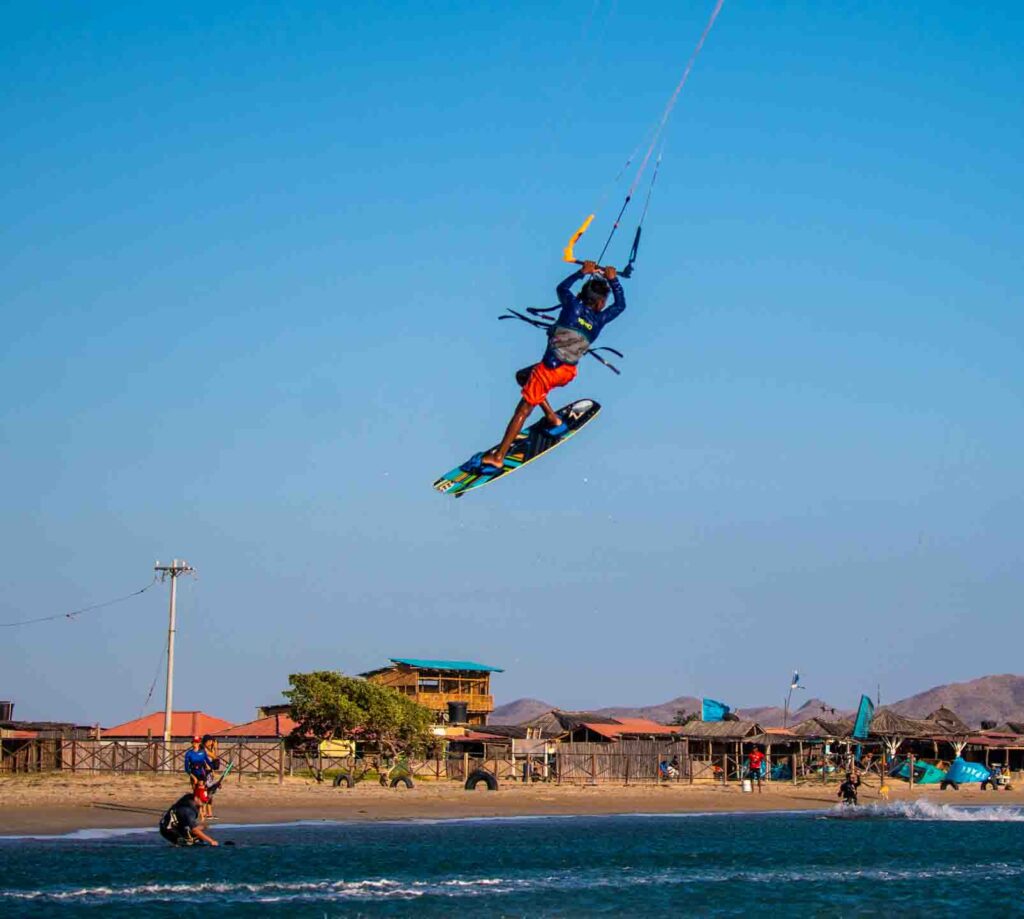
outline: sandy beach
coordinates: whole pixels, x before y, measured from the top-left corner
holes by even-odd
[[[385,789],[369,782],[344,790],[293,777],[280,786],[275,779],[227,782],[217,797],[216,824],[277,823],[304,820],[355,821],[474,818],[543,815],[714,812],[743,812],[829,808],[837,802],[835,785],[777,783],[762,793],[743,793],[738,786],[672,784],[659,786],[610,786],[507,785],[492,793],[481,788],[469,793],[455,782],[419,782],[414,789]],[[0,779],[0,799],[5,805],[5,819],[0,835],[59,835],[82,829],[143,827],[155,826],[160,814],[188,787],[178,777],[130,776],[17,776]],[[920,800],[959,805],[1024,805],[1024,790],[982,792],[976,788],[942,792],[936,787],[908,789],[903,783],[891,786],[890,800]],[[861,804],[881,803],[876,785],[862,788]]]

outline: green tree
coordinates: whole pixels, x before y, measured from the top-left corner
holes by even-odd
[[[677,710],[671,724],[681,726],[689,723],[699,718],[699,713],[695,711],[693,712],[688,712],[685,710]]]
[[[375,745],[381,753],[392,756],[426,746],[432,738],[428,730],[433,722],[433,712],[392,688],[334,671],[318,671],[313,673],[293,674],[289,677],[290,688],[283,694],[291,703],[290,716],[297,723],[289,738],[290,745],[304,753],[315,775],[309,755],[312,740],[314,748],[320,740],[355,739]]]

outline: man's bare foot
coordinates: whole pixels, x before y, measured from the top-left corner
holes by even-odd
[[[493,451],[486,453],[481,457],[481,465],[486,465],[493,466],[497,468],[503,468],[504,462],[504,458],[498,458],[497,454]]]

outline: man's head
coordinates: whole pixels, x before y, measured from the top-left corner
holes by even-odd
[[[599,311],[604,308],[610,288],[607,282],[601,278],[591,278],[581,287],[580,297],[585,306],[596,311]]]
[[[210,745],[213,741],[213,737],[209,734],[201,736],[201,742],[204,747]]]
[[[193,737],[191,742],[194,747],[201,745],[201,739],[198,735]]]

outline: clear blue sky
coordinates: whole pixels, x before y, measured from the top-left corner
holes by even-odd
[[[357,672],[396,656],[474,658],[506,668],[494,681],[499,701],[530,694],[569,707],[655,702],[699,692],[739,705],[779,702],[794,666],[812,693],[846,705],[881,682],[883,702],[949,680],[1021,669],[1024,265],[1024,8],[1018,3],[728,1],[678,104],[626,314],[603,337],[627,353],[621,378],[588,361],[567,396],[599,398],[606,411],[574,442],[515,477],[457,502],[430,490],[433,477],[497,438],[517,398],[511,372],[540,357],[541,333],[494,319],[504,307],[551,304],[562,245],[588,211],[605,204],[579,255],[594,254],[621,195],[613,176],[659,115],[713,7],[711,2],[319,4],[8,4],[0,47],[0,256],[3,622],[61,611],[142,587],[155,559],[188,558],[201,576],[181,589],[177,705],[240,720],[284,689],[289,672],[325,667]],[[113,723],[137,716],[159,665],[166,629],[166,588],[83,619],[1,631],[0,698],[15,698],[20,716]],[[630,230],[612,253],[621,265]]]

